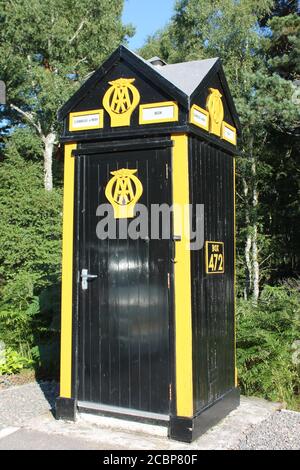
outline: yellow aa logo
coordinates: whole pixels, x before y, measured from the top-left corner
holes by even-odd
[[[132,113],[139,103],[140,99],[140,95],[138,89],[133,85],[134,79],[129,79],[121,78],[117,80],[109,82],[111,86],[106,92],[103,99],[103,106],[110,116],[111,120],[111,127],[125,126],[129,126]]]
[[[114,176],[109,181],[106,187],[105,194],[107,198],[112,205],[114,210],[114,215],[116,219],[125,218],[130,218],[134,217],[134,208],[137,202],[140,198],[143,192],[143,187],[141,181],[134,175],[137,171],[136,169],[132,170],[128,169],[121,169],[110,173]]]
[[[218,89],[209,88],[210,93],[207,99],[206,103],[206,107],[209,113],[210,120],[210,124],[209,128],[210,132],[218,136],[222,135],[221,134],[221,128],[224,116],[224,110],[222,100],[222,95]]]

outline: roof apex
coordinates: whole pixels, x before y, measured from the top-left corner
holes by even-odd
[[[127,63],[139,68],[143,67],[142,71],[146,77],[157,83],[165,90],[176,100],[181,103],[184,107],[188,108],[189,104],[188,96],[174,84],[170,83],[170,81],[162,76],[159,72],[160,67],[153,66],[147,61],[133,52],[123,45],[120,45],[107,59],[83,84],[74,94],[58,111],[57,116],[59,121],[63,120],[65,117],[82,98],[95,83],[102,78],[119,59],[124,59]]]
[[[106,60],[97,70],[92,73],[78,90],[74,94],[59,110],[57,114],[58,120],[63,120],[66,116],[88,92],[91,87],[98,81],[102,79],[116,62],[121,59],[142,72],[149,80],[154,82],[175,100],[179,102],[185,109],[189,109],[191,100],[201,87],[202,82],[204,84],[209,76],[220,71],[221,72],[222,82],[225,88],[228,100],[237,128],[241,128],[236,111],[227,83],[220,59],[218,58],[205,59],[158,66],[144,59],[123,45],[120,45]],[[162,60],[158,58],[151,59]]]

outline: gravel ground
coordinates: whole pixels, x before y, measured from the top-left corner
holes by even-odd
[[[55,382],[33,382],[25,385],[7,388],[0,391],[0,425],[15,426],[22,426],[27,424],[29,420],[46,412],[54,408],[55,403],[55,399],[58,394],[58,384]]]
[[[37,448],[44,448],[38,439],[45,439],[44,446],[49,438],[58,434],[83,440],[87,439],[86,448],[91,448],[89,442],[98,442],[98,448],[111,448],[111,443],[115,442],[115,448],[125,449],[146,448],[169,449],[173,448],[206,449],[263,450],[300,450],[300,413],[284,410],[278,412],[278,405],[264,400],[252,397],[241,397],[241,406],[231,414],[217,426],[209,431],[191,445],[184,445],[169,440],[163,436],[151,436],[142,438],[141,434],[133,429],[131,432],[122,430],[116,423],[112,429],[106,429],[104,425],[97,426],[87,425],[80,421],[76,423],[68,423],[54,420],[50,412],[54,407],[59,388],[56,382],[44,382],[40,381],[18,386],[14,386],[0,390],[0,445],[9,446],[14,436],[1,440],[1,428],[4,433],[6,427],[22,428],[14,434],[17,441],[21,438],[20,433],[41,432],[41,438],[37,439]],[[66,448],[72,444],[66,439]]]
[[[252,428],[244,439],[240,443],[238,449],[241,450],[300,450],[300,413],[286,410],[282,410],[272,414],[269,418]]]

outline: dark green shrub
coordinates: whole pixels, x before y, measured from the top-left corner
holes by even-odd
[[[57,351],[58,347],[60,274],[61,266],[61,224],[62,220],[61,189],[45,192],[43,185],[43,170],[41,153],[38,141],[33,134],[19,127],[8,140],[0,167],[0,333],[0,338],[6,346],[30,361],[34,360],[35,368],[47,369],[50,376],[53,368],[58,366],[54,352],[47,354],[42,351],[48,350]],[[37,350],[42,352],[37,355]],[[57,371],[52,372],[57,376]]]
[[[239,378],[239,385],[243,394],[261,396],[267,399],[286,402],[290,407],[296,407],[299,400],[299,364],[294,360],[295,356],[294,346],[296,341],[300,339],[300,298],[298,290],[285,285],[278,287],[264,286],[259,303],[255,305],[250,301],[238,300],[237,305],[237,358]]]

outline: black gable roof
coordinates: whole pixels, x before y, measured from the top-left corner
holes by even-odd
[[[234,103],[229,90],[220,59],[216,58],[165,65],[153,65],[121,44],[106,61],[96,70],[67,102],[62,106],[58,112],[58,120],[63,120],[73,109],[81,99],[85,96],[95,83],[101,80],[118,61],[123,60],[129,65],[139,70],[146,78],[155,83],[173,99],[177,101],[188,111],[193,97],[209,82],[211,76],[218,73],[226,94],[226,99],[237,129],[240,130],[240,124]]]
[[[122,59],[130,65],[138,69],[142,69],[143,74],[152,81],[156,83],[169,93],[172,97],[184,106],[188,108],[188,104],[187,97],[184,92],[171,83],[158,72],[157,68],[122,45],[116,49],[116,50],[88,79],[66,103],[62,106],[58,112],[58,119],[61,120],[66,116],[96,82],[101,80],[115,63]]]

